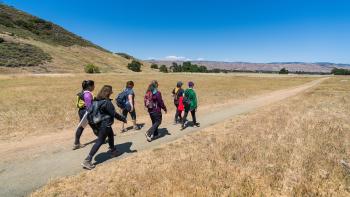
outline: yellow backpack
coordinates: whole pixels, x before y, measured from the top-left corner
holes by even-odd
[[[78,93],[77,92],[77,96],[76,105],[78,109],[82,109],[85,108],[84,96],[84,92],[83,91]]]

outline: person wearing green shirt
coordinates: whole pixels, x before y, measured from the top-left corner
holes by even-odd
[[[193,88],[194,88],[194,84],[191,80],[188,84],[188,86],[189,88],[185,90],[184,95],[183,104],[184,102],[185,111],[183,119],[181,128],[182,130],[186,128],[187,116],[190,111],[191,113],[193,124],[194,126],[198,127],[201,125],[196,121],[196,117],[197,103],[197,98],[196,93]]]

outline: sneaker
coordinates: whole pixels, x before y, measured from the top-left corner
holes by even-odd
[[[126,130],[128,129],[124,128],[120,130],[122,134],[123,133],[128,131]]]
[[[80,144],[74,144],[72,150],[80,149],[81,148],[85,147],[85,145],[83,144],[78,143]]]
[[[152,136],[149,136],[146,132],[145,134],[146,138],[148,142],[151,142],[152,140]]]
[[[200,123],[195,123],[194,126],[196,127],[200,127]]]
[[[92,161],[86,160],[85,159],[81,165],[82,165],[84,169],[92,170],[91,169],[95,168],[95,164],[94,166],[91,162]]]
[[[141,128],[140,127],[136,125],[136,126],[133,127],[134,130],[140,130]]]

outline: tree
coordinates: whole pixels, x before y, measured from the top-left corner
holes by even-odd
[[[168,73],[168,69],[167,69],[166,65],[161,65],[159,69],[159,71],[164,73]]]
[[[174,62],[173,62],[171,67],[170,65],[170,69],[173,71],[171,72],[182,72],[182,66],[177,64],[178,63]]]
[[[286,68],[282,68],[279,72],[279,74],[288,74],[289,72]]]
[[[143,65],[139,62],[135,60],[132,61],[132,62],[127,65],[129,66],[127,66],[129,70],[131,70],[135,72],[141,72],[141,65]]]
[[[334,68],[333,70],[332,68],[331,74],[338,75],[350,75],[350,70],[344,69]]]
[[[158,65],[154,63],[151,65],[152,70],[153,69],[159,69]]]

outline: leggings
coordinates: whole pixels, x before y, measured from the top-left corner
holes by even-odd
[[[160,125],[162,121],[162,115],[163,114],[155,112],[157,113],[149,113],[150,115],[150,119],[151,117],[152,124],[151,128],[147,131],[147,135],[150,136],[157,136],[158,134],[158,128]]]
[[[112,129],[111,126],[105,126],[101,125],[100,130],[99,128],[98,138],[96,142],[93,146],[86,160],[91,161],[93,157],[99,149],[101,145],[105,142],[107,135],[108,137],[108,141],[109,147],[112,151],[115,150],[114,143],[114,134]]]
[[[80,138],[83,132],[84,128],[82,127],[78,127],[75,134],[75,140],[74,144],[76,144],[76,145],[80,143]],[[79,117],[80,122],[81,121],[86,111],[86,109],[79,109],[78,113]]]
[[[174,121],[177,122],[182,120],[182,119],[181,115],[182,111],[178,110],[178,105],[174,105],[176,106],[176,109]]]
[[[193,122],[193,124],[194,124],[198,123],[196,121],[196,116],[195,111],[196,113],[195,109],[190,111],[191,113],[192,118]],[[185,112],[183,118],[182,124],[184,125],[186,121],[188,114],[189,111],[184,110],[186,111]]]

